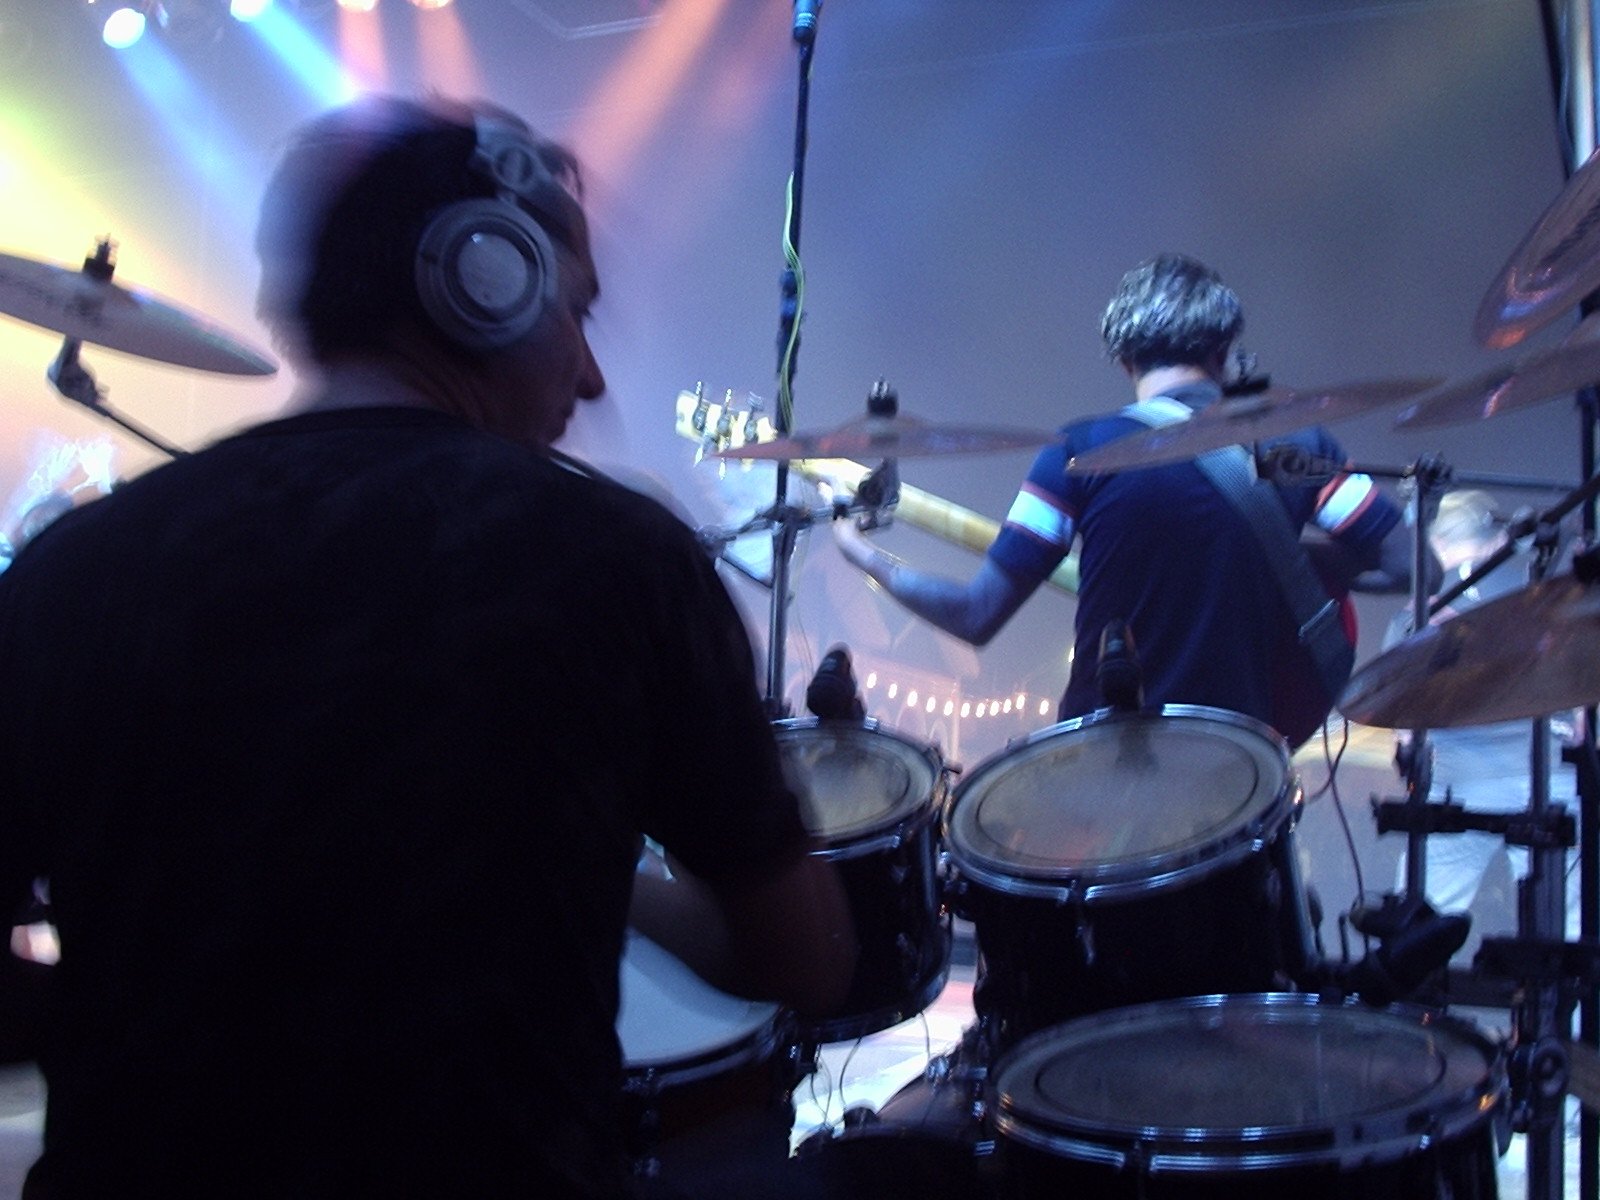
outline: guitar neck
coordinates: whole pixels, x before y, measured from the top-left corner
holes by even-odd
[[[894,515],[914,527],[979,554],[985,553],[1000,531],[999,522],[911,486],[901,485]],[[720,405],[706,400],[697,393],[684,392],[678,397],[676,429],[680,436],[707,444],[736,447],[748,443],[769,440],[777,435],[767,419],[751,409],[736,411],[731,402]],[[790,468],[807,479],[845,486],[854,491],[870,472],[865,466],[850,460],[793,460]],[[1078,588],[1078,558],[1075,551],[1061,562],[1046,582],[1075,596]]]
[[[901,484],[894,517],[918,529],[979,554],[985,553],[1000,531],[1000,522],[912,486]],[[868,473],[867,468],[850,460],[828,460],[821,462],[802,460],[795,464],[797,471],[809,479],[845,480],[853,489]],[[1061,562],[1047,579],[1051,585],[1075,595],[1078,587],[1078,560],[1075,552]]]

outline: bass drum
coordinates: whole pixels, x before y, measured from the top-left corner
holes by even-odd
[[[1101,713],[1043,729],[982,763],[957,787],[944,833],[951,869],[948,899],[955,912],[973,921],[983,964],[974,999],[992,1051],[1000,1051],[1028,1034],[1080,1015],[1153,1000],[1206,994],[1290,990],[1315,960],[1312,927],[1292,837],[1302,797],[1285,742],[1266,725],[1238,714],[1194,706],[1167,706],[1155,713]]]
[[[1026,1038],[1001,1060],[993,1074],[993,1119],[1007,1200],[1070,1196],[1138,1200],[1434,1200],[1492,1200],[1497,1195],[1496,1162],[1508,1139],[1505,1065],[1499,1047],[1469,1025],[1431,1011],[1399,1006],[1384,1011],[1294,993],[1164,1001],[1079,1019]]]
[[[951,948],[949,924],[941,921],[935,842],[937,819],[944,801],[942,764],[934,751],[869,722],[787,719],[774,723],[785,778],[799,800],[802,820],[821,845],[813,853],[836,864],[846,891],[860,949],[858,967],[845,1004],[836,1017],[801,1027],[802,1038],[819,1043],[850,1040],[886,1029],[923,1011],[941,991],[947,979]]]
[[[718,991],[694,974],[680,959],[649,939],[629,929],[620,974],[620,1007],[616,1026],[624,1063],[623,1131],[636,1176],[664,1179],[672,1188],[701,1180],[709,1169],[759,1173],[785,1161],[793,1118],[790,1096],[795,1079],[786,1032],[787,1017],[777,1005],[743,999]]]

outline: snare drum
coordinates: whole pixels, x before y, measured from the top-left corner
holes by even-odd
[[[993,1075],[993,1120],[1008,1198],[1087,1196],[1149,1200],[1323,1200],[1411,1200],[1418,1197],[1490,1200],[1497,1195],[1496,1160],[1507,1141],[1505,1062],[1498,1047],[1467,1023],[1403,1005],[1381,1010],[1299,994],[1261,994],[1166,1001],[1085,1017],[1026,1038],[1001,1060]]]
[[[837,1017],[805,1027],[804,1036],[819,1043],[852,1039],[883,1030],[924,1010],[945,986],[950,956],[950,931],[941,920],[936,868],[936,817],[943,803],[944,772],[936,752],[869,722],[788,719],[774,723],[786,780],[799,799],[803,822],[822,844],[813,854],[833,862],[840,873],[856,928],[860,956],[847,1001]]]
[[[747,1116],[765,1124],[778,1112],[785,1151],[792,1118],[788,1097],[793,1081],[783,1073],[791,1069],[779,1053],[784,1041],[779,1006],[743,999],[714,989],[662,946],[629,930],[620,972],[620,1007],[616,1026],[624,1063],[624,1134],[638,1174],[658,1174],[662,1154],[670,1156],[674,1142]]]
[[[984,967],[974,998],[992,1049],[1002,1049],[1029,1033],[1083,1014],[1151,1000],[1216,993],[1288,990],[1314,959],[1311,924],[1291,834],[1303,800],[1285,742],[1266,725],[1238,714],[1192,706],[1166,706],[1156,713],[1100,713],[1041,730],[981,764],[957,788],[946,824],[945,842],[952,868],[948,903],[974,924]]]

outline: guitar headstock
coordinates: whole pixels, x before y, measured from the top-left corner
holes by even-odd
[[[701,444],[701,454],[732,449],[773,440],[778,436],[770,419],[762,412],[759,398],[752,396],[743,408],[735,404],[734,393],[730,388],[721,404],[706,399],[703,385],[697,385],[694,390],[681,392],[677,398],[675,428],[678,435]]]

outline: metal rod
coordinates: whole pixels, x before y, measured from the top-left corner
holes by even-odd
[[[809,90],[815,33],[799,42],[799,68],[793,165],[788,199],[785,243],[795,262],[787,265],[783,276],[778,345],[779,401],[773,416],[774,428],[780,438],[790,431],[790,411],[785,399],[792,396],[792,380],[798,355],[801,312],[799,307],[801,282],[798,264],[805,165],[808,143]],[[780,516],[773,530],[772,590],[769,599],[769,640],[767,648],[766,704],[770,717],[788,716],[784,695],[785,657],[792,558],[797,540],[797,527]],[[788,503],[789,463],[779,460],[775,472],[775,511],[782,514]]]

